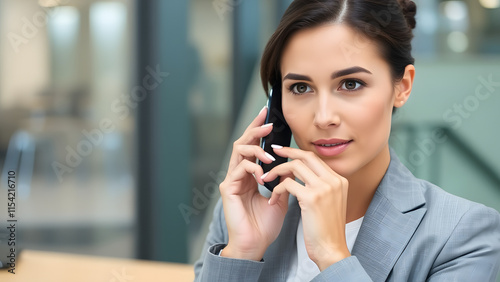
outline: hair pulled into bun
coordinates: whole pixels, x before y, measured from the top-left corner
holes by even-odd
[[[414,29],[416,25],[415,15],[416,15],[417,8],[415,2],[414,2],[410,0],[398,0],[405,18],[408,25],[411,29]]]
[[[404,77],[406,67],[415,61],[411,53],[412,47],[413,29],[416,25],[416,3],[410,0],[294,0],[285,12],[276,30],[269,40],[264,50],[261,61],[261,80],[266,93],[268,93],[269,86],[273,86],[282,84],[282,76],[280,67],[282,54],[289,39],[300,30],[317,27],[323,24],[340,23],[353,29],[353,31],[378,45],[381,57],[390,65],[393,82],[399,81]]]

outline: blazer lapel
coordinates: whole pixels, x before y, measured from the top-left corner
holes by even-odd
[[[371,278],[375,281],[385,281],[389,275],[394,265],[410,240],[421,221],[426,211],[424,198],[419,187],[419,182],[403,165],[391,148],[391,162],[387,171],[376,192],[366,213],[352,252],[358,259]]]

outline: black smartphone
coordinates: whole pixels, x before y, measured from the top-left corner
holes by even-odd
[[[273,123],[273,128],[270,134],[261,139],[261,146],[264,150],[266,152],[272,155],[276,160],[269,164],[259,161],[260,166],[263,168],[264,173],[266,173],[276,166],[288,161],[288,159],[279,156],[275,154],[271,146],[273,144],[280,145],[284,147],[289,147],[290,145],[292,134],[290,129],[284,117],[282,110],[281,87],[281,83],[273,86],[270,92],[267,106],[268,110],[265,123]],[[265,182],[265,187],[271,191],[273,191],[274,187],[280,183],[280,176],[271,182]]]

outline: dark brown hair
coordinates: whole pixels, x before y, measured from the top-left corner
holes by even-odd
[[[377,44],[380,49],[382,57],[387,61],[390,66],[393,80],[398,82],[404,74],[405,67],[409,64],[414,64],[414,59],[411,54],[411,41],[413,37],[412,30],[415,26],[416,4],[412,1],[406,0],[294,0],[284,14],[276,30],[265,47],[261,62],[261,79],[267,94],[269,86],[281,82],[280,62],[282,53],[288,41],[293,34],[300,30],[334,22],[340,22],[352,28]]]

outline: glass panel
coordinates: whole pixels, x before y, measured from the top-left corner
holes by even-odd
[[[189,27],[189,37],[192,47],[190,51],[191,55],[188,60],[193,66],[192,76],[195,82],[192,86],[190,100],[193,128],[192,154],[193,158],[192,177],[193,189],[201,192],[208,191],[218,194],[218,185],[225,176],[225,172],[221,171],[221,165],[228,146],[232,118],[231,113],[232,97],[230,92],[231,82],[231,9],[230,3],[218,3],[224,6],[216,6],[216,1],[192,0],[190,4],[188,27]],[[208,202],[198,214],[191,216],[189,224],[191,239],[195,241],[200,232],[204,218],[211,218],[211,214],[207,212],[209,207]],[[201,247],[195,243],[190,245],[191,249],[191,260],[197,259]]]
[[[16,216],[20,227],[17,238],[23,248],[124,257],[134,257],[135,177],[133,172],[134,132],[134,107],[129,101],[133,69],[133,37],[129,1],[1,1],[0,24],[3,34],[10,34],[10,41],[1,40],[0,61],[2,73],[0,80],[0,101],[1,163],[7,168],[15,170],[19,178]],[[3,188],[0,206],[6,205]],[[7,212],[1,212],[2,225]]]

